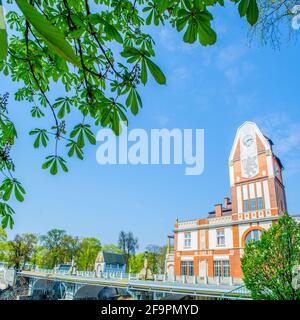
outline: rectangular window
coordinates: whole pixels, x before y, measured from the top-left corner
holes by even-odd
[[[223,262],[223,276],[226,277],[230,277],[230,267],[229,260],[225,260],[221,262]]]
[[[187,262],[185,261],[181,261],[181,275],[187,275]]]
[[[263,198],[262,197],[258,197],[260,198],[257,198],[257,206],[258,210],[263,210],[264,208]]]
[[[225,234],[224,229],[217,229],[217,246],[224,246],[225,244]]]
[[[251,211],[255,211],[257,207],[256,204],[256,199],[250,199],[250,205]]]
[[[230,277],[230,265],[229,260],[215,260],[214,263],[214,277],[220,277],[225,278]]]
[[[221,267],[221,261],[217,260],[215,261],[214,262],[214,277],[220,277],[222,276]]]
[[[194,274],[194,262],[192,261],[188,261],[188,274],[189,276],[193,276]]]
[[[244,212],[248,212],[249,210],[249,201],[248,200],[244,200]]]
[[[186,248],[190,248],[191,246],[191,234],[190,232],[186,232],[185,234],[184,232],[184,247]]]
[[[181,275],[189,276],[193,276],[194,274],[194,262],[192,261],[181,261]]]

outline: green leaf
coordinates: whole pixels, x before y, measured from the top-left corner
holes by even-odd
[[[37,134],[37,136],[34,142],[34,148],[38,148],[40,146],[40,142],[42,142],[42,144],[45,148],[47,145],[47,141],[49,141],[49,139],[46,133],[46,131],[45,129],[41,129],[37,128],[34,130],[29,132],[31,133],[28,134],[33,135]]]
[[[10,198],[13,190],[15,196],[18,201],[22,202],[24,201],[24,197],[23,194],[25,194],[25,191],[19,182],[14,178],[12,179],[6,178],[3,182],[0,188],[0,190],[4,191],[3,197],[2,195],[3,200],[8,201]]]
[[[37,117],[38,118],[44,117],[44,113],[41,111],[41,109],[36,106],[34,106],[31,110],[31,114],[33,118]]]
[[[60,165],[64,172],[68,172],[68,168],[67,167],[65,164],[65,160],[63,158],[59,157],[58,156],[58,161]]]
[[[205,22],[199,21],[198,31],[199,36],[199,40],[200,42],[203,46],[210,45],[214,44],[216,42],[217,36],[215,32],[210,26],[210,24]]]
[[[106,24],[104,29],[107,35],[110,39],[115,39],[117,42],[122,43],[123,41],[123,40],[120,34],[117,29],[113,26],[107,23]]]
[[[14,189],[15,196],[16,198],[19,202],[23,202],[24,200],[24,198],[22,194],[21,189],[18,189],[20,188],[16,185]]]
[[[154,14],[154,12],[152,9],[151,11],[147,18],[146,19],[146,24],[149,25],[150,25]]]
[[[3,200],[8,201],[10,199],[12,191],[13,191],[13,184],[10,184],[6,187],[6,191],[4,188],[5,191],[3,195]]]
[[[34,142],[34,148],[38,148],[39,147],[40,135],[41,134],[38,134]]]
[[[80,64],[70,44],[66,40],[62,33],[54,26],[40,13],[31,5],[29,4],[27,0],[15,0],[18,6],[28,21],[35,29],[40,35],[43,39],[55,52],[66,60],[77,66]]]
[[[249,4],[249,0],[241,0],[239,4],[238,9],[240,16],[242,17],[246,15],[248,6]]]
[[[148,58],[145,58],[147,66],[150,72],[154,78],[157,82],[157,83],[162,84],[166,84],[166,79],[163,73],[159,67],[153,62]]]
[[[256,0],[249,0],[249,5],[247,11],[247,19],[250,25],[253,26],[257,21],[259,16],[259,12]]]
[[[84,139],[83,130],[80,130],[77,141],[77,143],[79,147],[79,148],[83,148],[85,146]]]
[[[3,230],[4,229],[6,229],[8,225],[9,217],[9,215],[5,215],[1,222]]]
[[[83,160],[84,156],[83,158],[83,152],[81,148],[79,148],[76,142],[76,141],[73,140],[71,141],[67,144],[67,147],[70,147],[68,154],[69,157],[72,157],[74,154],[75,151],[77,156],[80,160]]]
[[[8,44],[7,35],[4,18],[4,14],[3,7],[1,1],[0,2],[0,61],[6,59],[8,50]]]
[[[196,41],[197,37],[197,26],[195,22],[193,21],[190,23],[189,23],[188,27],[185,33],[183,38],[185,42],[190,43],[194,43]]]
[[[53,161],[53,157],[47,157],[46,159],[52,158],[49,160],[44,163],[43,162],[42,168],[44,169],[48,169],[54,160]]]
[[[144,59],[143,58],[141,65],[141,81],[144,85],[146,84],[148,79],[147,70],[146,64]]]
[[[52,175],[56,175],[58,171],[57,160],[56,158],[52,163],[50,170],[50,172]]]
[[[85,135],[91,144],[94,145],[96,144],[96,140],[92,132],[85,126],[84,131]]]

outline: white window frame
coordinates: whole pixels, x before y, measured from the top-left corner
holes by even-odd
[[[184,235],[184,248],[191,248],[191,232],[185,232]]]
[[[218,247],[222,247],[225,246],[225,229],[217,229],[216,232],[216,242]],[[222,241],[219,240],[222,239]]]

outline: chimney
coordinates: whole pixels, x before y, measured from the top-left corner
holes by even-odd
[[[227,197],[225,197],[224,200],[224,208],[227,209],[228,209],[230,203],[230,199]]]
[[[216,204],[215,207],[215,216],[217,217],[221,217],[222,215],[222,204]]]

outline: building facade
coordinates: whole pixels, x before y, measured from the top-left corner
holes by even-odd
[[[169,277],[182,277],[188,280],[207,283],[242,283],[241,259],[245,244],[252,239],[259,239],[263,231],[268,229],[287,209],[285,191],[282,176],[283,165],[273,152],[273,142],[263,134],[254,122],[245,122],[237,131],[229,158],[230,198],[225,198],[222,204],[216,204],[213,211],[208,213],[207,218],[188,221],[176,221],[174,229],[174,251],[167,254],[166,263],[166,272]]]

